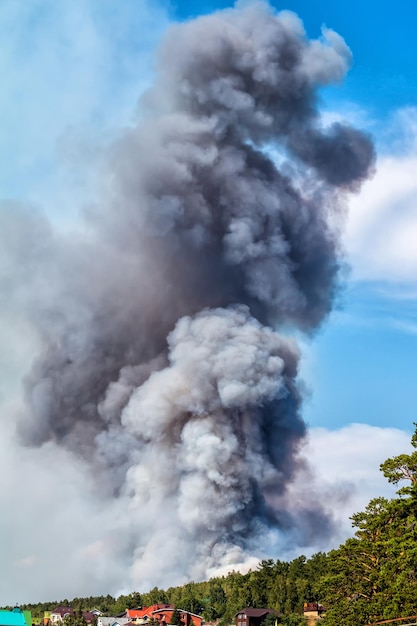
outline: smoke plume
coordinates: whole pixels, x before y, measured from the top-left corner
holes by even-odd
[[[109,151],[100,202],[89,210],[83,230],[69,237],[55,232],[45,218],[26,207],[3,208],[1,236],[6,265],[1,290],[35,325],[41,348],[24,381],[26,408],[18,423],[19,436],[27,446],[40,446],[52,441],[90,466],[101,498],[119,502],[128,522],[132,585],[165,584],[202,576],[284,545],[305,546],[332,531],[331,516],[313,497],[297,503],[287,497],[287,489],[299,471],[308,471],[297,455],[307,430],[301,415],[301,394],[297,377],[299,353],[291,331],[313,332],[330,312],[337,289],[341,259],[339,239],[347,193],[356,190],[373,169],[374,151],[368,136],[346,125],[323,126],[317,108],[317,89],[343,79],[351,60],[350,50],[338,34],[325,29],[321,40],[308,41],[299,18],[288,12],[275,13],[264,3],[222,12],[172,27],[161,46],[154,86],[142,97],[136,125],[127,129]],[[170,572],[162,573],[159,555],[170,554]]]

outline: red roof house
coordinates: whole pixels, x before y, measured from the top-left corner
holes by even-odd
[[[155,604],[148,607],[144,607],[140,609],[126,609],[126,617],[130,619],[133,623],[146,623],[152,618],[155,611],[164,610],[168,608],[174,610],[174,608],[172,605],[164,604]]]
[[[180,616],[181,623],[185,626],[203,626],[204,622],[202,617],[198,615],[182,609],[178,608]],[[153,612],[153,615],[156,620],[163,625],[164,624],[170,624],[175,607],[167,607],[166,608],[157,610]]]
[[[163,626],[171,623],[171,620],[175,607],[169,604],[156,604],[148,607],[144,607],[140,609],[126,609],[126,617],[136,624],[145,624],[152,619]],[[184,626],[203,626],[203,618],[198,615],[182,609],[178,609],[181,621]]]

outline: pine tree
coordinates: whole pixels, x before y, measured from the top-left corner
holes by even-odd
[[[179,610],[175,607],[171,617],[170,624],[172,625],[181,626],[182,622],[181,620],[181,616]]]

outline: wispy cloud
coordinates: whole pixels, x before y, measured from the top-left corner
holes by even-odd
[[[417,248],[415,244],[417,229],[417,178],[415,174],[417,170],[417,110],[409,108],[398,113],[391,124],[395,131],[395,141],[391,141],[392,154],[386,154],[387,145],[383,146],[384,151],[379,160],[374,178],[365,184],[360,195],[352,200],[345,241],[352,267],[353,278],[362,281],[378,281],[389,283],[400,281],[415,284],[417,273]],[[402,137],[402,146],[399,145],[399,137]]]
[[[354,423],[332,431],[321,427],[311,429],[308,442],[302,453],[314,469],[315,489],[318,497],[331,510],[339,529],[339,541],[343,541],[353,533],[349,517],[354,513],[364,509],[371,498],[382,496],[390,498],[395,496],[396,488],[388,483],[379,470],[379,466],[386,458],[405,452],[410,448],[410,434],[395,428],[382,428],[364,424]],[[301,481],[293,486],[294,496],[303,491],[303,485]],[[324,549],[329,549],[336,546],[328,544]]]

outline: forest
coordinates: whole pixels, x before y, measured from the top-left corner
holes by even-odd
[[[115,598],[111,595],[57,600],[52,602],[25,605],[20,608],[31,610],[35,622],[43,618],[43,613],[59,605],[72,606],[76,612],[96,608],[109,615],[116,615],[126,609],[160,603],[169,603],[186,610],[203,615],[206,622],[218,622],[219,626],[227,626],[234,622],[235,612],[244,607],[267,607],[276,609],[279,615],[278,622],[285,626],[296,626],[305,622],[302,616],[304,602],[319,602],[325,606],[326,613],[321,623],[328,626],[360,626],[384,620],[408,616],[417,615],[417,423],[411,440],[412,451],[388,459],[379,467],[388,481],[399,486],[396,497],[389,500],[381,497],[371,500],[365,510],[351,516],[354,535],[338,548],[327,553],[318,553],[309,558],[302,555],[290,562],[270,559],[262,561],[256,569],[244,574],[234,571],[225,576],[214,578],[204,582],[191,582],[181,586],[164,589],[155,588],[146,593],[134,593]]]

